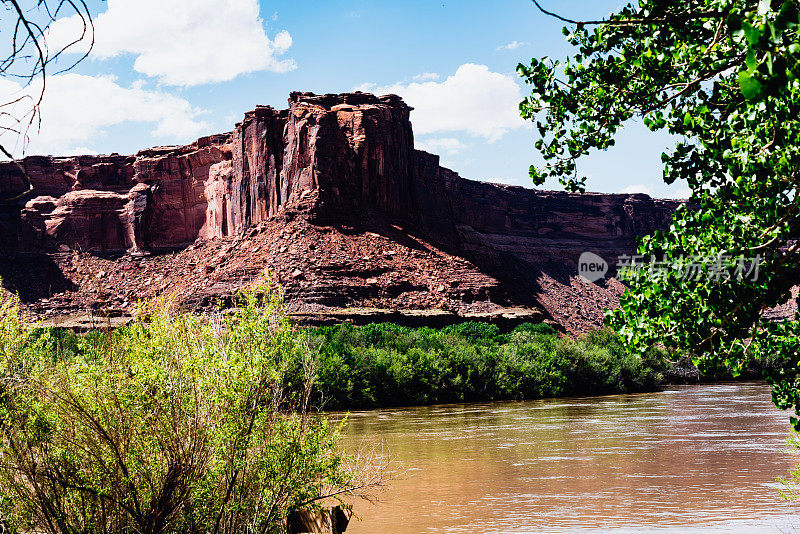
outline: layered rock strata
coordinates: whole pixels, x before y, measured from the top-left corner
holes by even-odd
[[[269,270],[281,278],[295,313],[340,318],[343,309],[420,310],[464,316],[524,309],[553,320],[569,331],[579,331],[599,321],[602,305],[613,305],[622,288],[616,281],[588,284],[575,277],[577,256],[589,249],[613,264],[619,255],[632,252],[636,238],[666,226],[677,203],[638,195],[572,194],[528,189],[467,180],[440,166],[438,156],[415,150],[409,108],[396,95],[291,93],[288,110],[260,107],[246,114],[233,132],[202,138],[188,146],[147,149],[132,156],[29,157],[21,161],[33,185],[33,192],[0,209],[0,273],[7,288],[15,291],[39,315],[73,314],[85,306],[127,308],[138,298],[167,289],[176,291],[187,307],[210,307]],[[7,198],[25,190],[27,182],[15,162],[0,163],[0,195]]]

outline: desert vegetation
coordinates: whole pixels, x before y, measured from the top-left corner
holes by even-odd
[[[660,384],[666,361],[662,351],[654,350],[642,355],[627,353],[619,337],[607,330],[594,332],[578,339],[560,336],[547,324],[524,324],[504,335],[494,324],[467,322],[441,329],[404,327],[387,323],[355,327],[347,324],[309,329],[308,340],[317,352],[317,375],[312,391],[314,402],[328,409],[340,409],[535,398],[575,395],[593,395],[654,390]],[[291,374],[302,377],[302,366],[297,361]]]
[[[55,330],[37,330],[24,320],[13,298],[3,303],[0,315],[0,516],[5,531],[61,533],[88,532],[136,532],[156,534],[170,532],[280,532],[289,510],[318,506],[327,498],[362,495],[381,484],[381,464],[347,456],[336,448],[341,425],[333,425],[309,405],[314,366],[305,333],[293,330],[285,317],[279,295],[265,286],[244,294],[235,313],[208,319],[174,312],[166,299],[141,310],[140,319],[119,331],[78,336]],[[294,382],[291,390],[284,387],[290,365]]]
[[[781,496],[788,501],[800,501],[800,466],[799,466],[790,472],[787,477],[779,479],[779,481],[782,485]],[[789,448],[786,452],[790,454],[797,451],[800,451],[800,438],[796,433],[789,438],[788,442]]]

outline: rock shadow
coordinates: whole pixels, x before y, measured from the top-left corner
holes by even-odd
[[[58,293],[78,290],[77,286],[65,276],[57,264],[49,255],[41,253],[34,254],[24,254],[12,259],[0,258],[0,276],[4,288],[13,293],[17,294],[23,303],[29,303],[42,299],[49,298]]]

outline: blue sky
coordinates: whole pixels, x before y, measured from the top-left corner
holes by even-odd
[[[412,113],[417,146],[441,154],[443,164],[469,178],[531,187],[527,166],[540,161],[533,147],[535,133],[514,111],[526,88],[515,74],[515,66],[535,56],[562,57],[569,53],[559,22],[538,12],[530,1],[415,1],[391,2],[372,0],[311,1],[205,0],[111,0],[89,4],[97,22],[96,45],[92,55],[68,74],[51,78],[42,112],[42,132],[32,134],[24,153],[130,153],[153,145],[186,143],[201,135],[231,130],[244,113],[259,104],[285,107],[289,91],[340,92],[356,89],[399,93],[417,109]],[[664,136],[655,136],[635,122],[622,132],[614,149],[587,157],[580,168],[590,179],[587,189],[606,192],[645,192],[662,197],[685,195],[683,185],[666,186],[661,179],[660,154],[674,142]],[[619,2],[599,1],[543,2],[564,14],[582,18],[598,18],[621,7]],[[49,36],[52,48],[75,35],[74,20],[64,17]],[[2,80],[0,93],[13,94],[21,89],[11,81]]]

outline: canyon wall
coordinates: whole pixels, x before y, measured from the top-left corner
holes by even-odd
[[[2,217],[3,236],[0,240],[0,249],[5,255],[49,251],[63,244],[82,250],[100,252],[182,246],[192,242],[200,236],[216,232],[211,226],[208,213],[213,205],[206,196],[206,191],[222,179],[216,168],[230,159],[229,135],[202,138],[189,146],[156,148],[142,151],[134,156],[27,157],[20,162],[33,185],[33,191],[10,207],[7,202]],[[24,175],[18,165],[12,162],[5,162],[0,165],[0,196],[9,197],[25,190]]]
[[[581,252],[589,250],[602,256],[612,264],[620,254],[633,252],[636,237],[650,234],[656,230],[666,228],[679,201],[654,199],[644,194],[608,194],[594,193],[574,194],[558,191],[545,191],[468,180],[439,165],[439,157],[417,150],[415,160],[414,197],[418,204],[415,214],[425,228],[434,233],[440,242],[458,243],[463,252],[472,256],[510,256],[522,262],[533,264],[551,263],[564,265],[572,271]]]
[[[609,258],[631,248],[634,238],[664,227],[677,203],[652,199],[645,195],[572,194],[528,189],[467,180],[440,166],[438,156],[414,150],[409,107],[396,95],[378,97],[362,93],[319,96],[307,93],[292,93],[286,111],[261,106],[248,114],[232,133],[202,138],[189,146],[152,148],[130,156],[29,157],[21,162],[34,185],[33,192],[3,214],[2,250],[6,255],[43,250],[62,244],[98,252],[184,247],[198,238],[231,236],[288,208],[299,210],[315,221],[333,221],[362,216],[373,210],[414,224],[444,246],[473,255],[511,254],[527,262],[574,261],[576,250],[591,249]],[[13,162],[0,163],[0,194],[7,197],[25,190],[22,174]]]
[[[16,218],[7,210],[2,242],[4,253],[32,252],[60,242],[90,251],[111,251],[185,246],[198,238],[229,236],[273,216],[288,206],[300,207],[317,219],[337,219],[367,207],[378,208],[395,217],[412,214],[415,155],[408,107],[395,94],[381,97],[360,93],[321,96],[305,93],[292,93],[287,111],[262,106],[248,113],[233,133],[203,138],[188,146],[152,148],[130,156],[29,157],[21,161],[35,188],[16,207],[20,214]],[[22,172],[14,162],[0,163],[0,194],[9,197],[26,190]]]
[[[467,180],[440,166],[438,156],[415,150],[410,116],[411,108],[395,95],[377,96],[358,92],[338,95],[290,94],[288,110],[260,107],[246,114],[233,132],[201,138],[188,146],[151,148],[130,156],[28,157],[21,161],[0,163],[0,196],[7,198],[26,191],[26,182],[19,166],[25,169],[33,185],[33,192],[0,206],[0,257],[8,258],[69,250],[97,253],[147,254],[167,249],[183,249],[193,243],[239,235],[263,223],[301,218],[316,226],[357,225],[363,232],[397,223],[409,234],[433,244],[447,254],[467,259],[493,277],[507,281],[508,291],[532,295],[543,289],[536,276],[528,276],[533,268],[563,280],[574,272],[578,255],[589,249],[613,263],[618,255],[633,252],[636,237],[666,227],[678,202],[652,199],[646,195],[572,194],[528,189]]]

